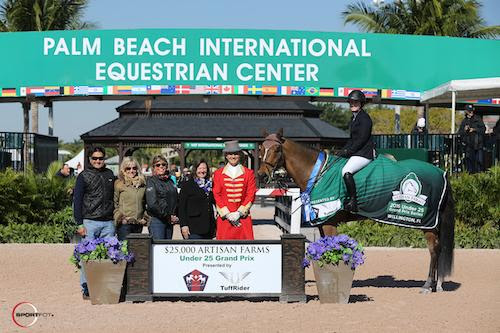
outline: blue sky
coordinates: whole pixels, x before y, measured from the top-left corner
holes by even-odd
[[[344,25],[340,14],[348,5],[359,0],[318,0],[310,2],[291,0],[258,0],[246,1],[222,0],[202,1],[198,0],[184,1],[149,0],[91,0],[86,12],[85,20],[95,22],[100,29],[174,28],[214,28],[267,29],[344,32],[359,32],[354,25]],[[125,102],[86,102],[54,102],[54,134],[65,141],[77,140],[81,134],[118,117],[115,108]],[[22,109],[19,103],[14,104],[0,104],[0,113],[2,117],[0,131],[22,131]],[[500,0],[484,0],[481,14],[488,25],[499,25]],[[48,130],[47,110],[41,107],[39,126],[40,134],[47,134]]]

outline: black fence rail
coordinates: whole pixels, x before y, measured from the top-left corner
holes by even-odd
[[[56,137],[32,133],[8,132],[0,132],[0,170],[10,167],[18,171],[23,171],[26,164],[31,164],[35,172],[42,172],[46,171],[50,163],[58,159],[58,138]]]
[[[462,137],[456,134],[426,134],[422,135],[414,134],[395,134],[393,135],[375,135],[373,136],[377,149],[425,149],[428,154],[427,161],[443,169],[454,173],[458,172],[465,171],[465,145]],[[500,142],[493,134],[483,136],[483,169],[486,169],[494,165],[499,163],[499,152]]]

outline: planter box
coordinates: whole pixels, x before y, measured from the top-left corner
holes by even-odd
[[[87,282],[91,301],[91,304],[117,304],[119,301],[124,278],[124,275],[127,264],[125,261],[121,261],[115,265],[111,260],[107,259],[108,260],[90,260],[83,263],[84,270],[87,278]]]
[[[347,304],[349,300],[350,292],[354,275],[354,271],[349,266],[342,262],[337,265],[327,264],[320,268],[316,261],[312,261],[313,267],[320,303],[340,303]]]

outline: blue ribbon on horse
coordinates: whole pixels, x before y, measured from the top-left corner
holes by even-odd
[[[320,152],[317,159],[309,178],[307,184],[305,191],[301,192],[300,196],[304,210],[304,217],[306,221],[312,221],[317,218],[317,214],[312,207],[310,198],[310,194],[314,186],[316,179],[325,160],[326,156],[325,152]]]

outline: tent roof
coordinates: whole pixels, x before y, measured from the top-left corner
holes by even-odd
[[[500,97],[500,77],[494,77],[490,78],[473,79],[459,80],[454,80],[450,81],[430,90],[423,92],[421,100],[422,103],[428,103],[432,104],[437,103],[447,103],[451,102],[452,96],[452,92],[455,91],[457,101],[481,99],[486,99]]]
[[[68,164],[68,166],[73,168],[76,169],[79,162],[83,169],[84,161],[84,149],[82,149],[76,156],[64,163],[67,164]]]

